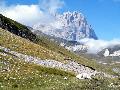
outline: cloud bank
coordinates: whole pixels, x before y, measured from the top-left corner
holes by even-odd
[[[80,42],[88,46],[88,53],[94,53],[95,54],[104,49],[110,46],[118,45],[119,44],[120,46],[120,40],[118,39],[114,39],[109,41],[105,40],[101,40],[87,39],[82,39]]]
[[[58,9],[62,8],[64,4],[64,2],[60,0],[40,0],[40,2],[36,5],[32,4],[34,5],[13,5],[7,6],[3,0],[1,1],[0,2],[0,13],[7,17],[17,21],[23,24],[30,26],[39,22],[43,22],[45,23],[51,21],[53,17],[53,14],[57,13]]]

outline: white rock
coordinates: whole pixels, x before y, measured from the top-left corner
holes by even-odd
[[[81,79],[86,79],[84,78],[91,79],[91,75],[87,73],[80,73],[82,74],[78,74],[76,77],[76,78]]]
[[[108,49],[106,49],[104,55],[105,57],[109,56],[110,53]]]

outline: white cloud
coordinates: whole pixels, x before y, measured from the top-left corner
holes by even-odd
[[[14,5],[8,6],[5,4],[6,3],[2,1],[0,4],[0,13],[7,17],[17,21],[23,24],[31,26],[39,22],[39,23],[42,22],[47,23],[51,21],[53,17],[52,18],[51,12],[52,14],[57,12],[57,10],[61,8],[64,4],[64,2],[60,0],[42,0],[42,2],[37,5]]]
[[[38,5],[15,5],[17,6],[12,6],[3,8],[2,12],[1,13],[7,17],[8,17],[19,22],[24,24],[31,25],[34,23],[35,23],[41,19],[39,18],[43,16],[43,12],[41,11],[40,10]]]
[[[88,39],[84,39],[80,41],[89,47],[88,49],[88,53],[96,53],[102,50],[103,49],[107,48],[107,47],[116,45],[120,44],[120,40],[118,39],[114,39],[109,41],[103,40],[98,40]]]
[[[64,5],[65,4],[64,1],[60,0],[40,0],[40,8],[44,10],[45,11],[50,12],[52,14],[56,13],[58,9],[62,8]]]

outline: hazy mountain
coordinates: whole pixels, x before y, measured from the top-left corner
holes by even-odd
[[[102,50],[98,53],[98,55],[106,57],[109,56],[113,57],[118,56],[120,56],[120,45],[112,45],[114,46],[110,46]]]

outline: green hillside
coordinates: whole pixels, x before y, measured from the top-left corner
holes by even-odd
[[[25,26],[17,22],[5,17],[2,15],[0,15],[0,20],[1,24],[0,27],[6,30],[6,31],[5,31],[1,34],[0,39],[1,39],[0,44],[11,49],[11,50],[15,50],[16,52],[16,50],[22,53],[30,55],[39,57],[43,59],[53,59],[61,61],[65,61],[63,60],[66,59],[70,58],[74,60],[76,60],[82,64],[88,66],[90,66],[97,67],[93,65],[96,65],[94,61],[93,62],[86,59],[82,57],[80,57],[71,52],[67,50],[62,47],[61,47],[55,43],[49,40],[48,38],[44,37],[39,37],[34,34]],[[10,31],[11,33],[15,34],[20,37],[16,37],[16,36],[9,33]],[[20,38],[21,37],[22,37],[30,40],[30,41]],[[22,42],[17,40],[20,39],[22,40]],[[8,31],[9,31],[9,32],[5,32]]]
[[[69,51],[55,43],[49,40],[49,38],[42,36],[40,37],[32,33],[26,26],[19,23],[8,18],[7,18],[0,14],[0,27],[6,30],[7,31],[2,30],[1,33],[2,33],[0,37],[0,42],[1,46],[5,46],[5,47],[15,51],[17,51],[21,53],[29,55],[38,57],[42,59],[51,59],[63,62],[66,60],[64,59],[71,59],[76,61],[81,64],[94,69],[100,71],[102,71],[101,70],[105,72],[114,74],[111,69],[111,68],[106,67],[102,66],[98,64],[93,60],[89,60],[80,56],[77,55],[72,52]],[[16,35],[13,35],[14,33]],[[7,32],[8,30],[9,32]],[[9,33],[10,31],[11,33]],[[12,32],[13,34],[11,34]],[[102,68],[104,67],[104,69]],[[18,37],[19,36],[21,37]],[[27,39],[29,40],[26,40]]]
[[[116,89],[114,90],[119,90],[119,89],[118,85],[120,84],[119,81],[119,79],[111,79],[105,78],[102,76],[97,76],[92,79],[88,79],[80,80],[78,79],[71,73],[63,71],[57,69],[49,68],[42,67],[35,64],[28,63],[21,60],[13,55],[10,54],[5,52],[2,50],[0,50],[0,90],[94,90],[92,89],[101,90],[111,90]],[[55,53],[55,55],[57,55],[60,57],[55,57],[61,59],[59,58],[64,57],[64,56],[58,54],[43,47],[39,45],[33,43],[28,40],[22,38],[12,34],[5,30],[1,29],[0,30],[0,45],[3,46],[7,47],[22,53],[32,55],[32,54],[39,57],[46,58],[52,58],[55,56],[52,56],[46,57],[46,55],[42,54],[41,50],[48,51],[47,54],[47,56],[51,53]],[[114,86],[108,87],[112,82]],[[38,50],[40,52],[38,52],[34,50]],[[4,38],[7,37],[9,38]],[[29,46],[31,47],[28,47]],[[38,49],[35,49],[36,48]],[[117,87],[114,87],[115,86]]]

